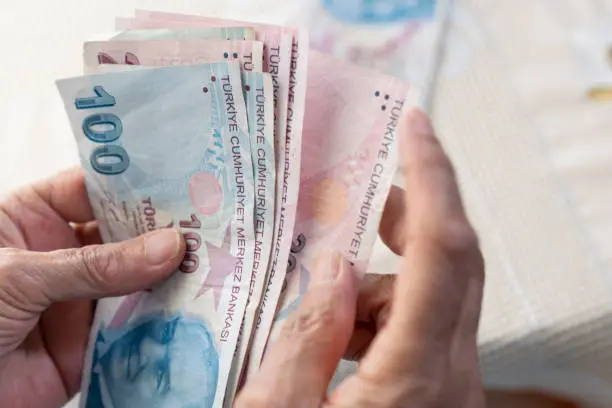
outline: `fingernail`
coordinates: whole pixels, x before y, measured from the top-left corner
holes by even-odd
[[[330,283],[335,282],[348,267],[348,261],[339,253],[334,251],[330,251],[319,260],[312,274],[312,284]]]
[[[158,265],[166,262],[176,256],[180,246],[180,235],[177,230],[169,229],[164,229],[150,235],[145,238],[145,256],[149,265]]]
[[[410,134],[417,135],[430,135],[434,133],[434,130],[431,123],[430,119],[419,109],[413,108],[408,113],[408,122]]]

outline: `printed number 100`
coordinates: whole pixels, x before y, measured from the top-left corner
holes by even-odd
[[[105,144],[117,140],[121,135],[123,130],[123,126],[119,117],[111,113],[95,113],[88,116],[83,120],[82,129],[86,137],[92,141],[103,145],[96,147],[92,152],[90,158],[90,163],[93,169],[100,174],[109,175],[117,175],[122,173],[128,169],[130,160],[128,155],[124,148],[118,145],[109,145]],[[84,98],[79,98],[75,99],[75,106],[77,110],[91,109],[114,106],[116,102],[115,98],[111,95],[101,86],[95,86],[93,90],[96,96]]]

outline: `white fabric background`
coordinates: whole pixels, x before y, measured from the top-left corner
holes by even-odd
[[[579,397],[591,407],[612,407],[612,238],[612,102],[589,102],[585,97],[586,88],[595,81],[612,80],[612,68],[603,57],[612,19],[612,0],[495,0],[459,0],[453,16],[443,75],[438,87],[434,116],[444,144],[455,162],[469,212],[481,236],[488,273],[480,337],[485,379],[489,385],[504,387],[542,387]],[[129,15],[135,7],[249,18],[255,16],[281,22],[298,15],[298,10],[309,2],[249,1],[190,1],[118,0],[103,2],[23,0],[0,0],[0,40],[2,89],[0,96],[0,196],[18,186],[77,163],[75,147],[53,80],[81,73],[81,43],[96,34],[112,30],[114,15]],[[378,246],[371,268],[384,272],[396,269],[397,259]],[[273,6],[272,12],[262,13],[263,6]]]

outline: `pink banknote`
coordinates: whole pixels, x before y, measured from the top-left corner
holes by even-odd
[[[273,320],[280,293],[282,288],[288,262],[295,219],[299,189],[303,118],[305,102],[308,41],[306,34],[297,30],[267,25],[152,11],[136,10],[136,20],[153,21],[158,20],[161,24],[156,28],[183,28],[187,26],[248,26],[256,29],[257,39],[272,45],[280,38],[288,33],[292,40],[289,60],[279,58],[279,66],[289,67],[289,72],[279,70],[275,91],[278,83],[278,92],[286,92],[287,98],[286,117],[277,117],[278,141],[277,146],[279,167],[277,181],[277,208],[275,222],[275,235],[273,245],[273,257],[268,269],[266,287],[263,298],[260,303],[259,317],[251,341],[248,373],[258,368]],[[282,106],[277,106],[277,113],[283,114]],[[273,67],[268,66],[268,71],[274,74]],[[282,126],[285,119],[287,126]]]
[[[100,41],[86,42],[84,46],[84,61],[86,72],[95,72],[100,64],[114,64],[160,66],[187,65],[215,62],[232,61],[240,61],[242,71],[262,72],[263,66],[263,45],[260,41],[208,40],[178,40],[112,41]]]
[[[395,132],[408,92],[408,85],[399,80],[376,72],[338,61],[312,50],[308,69],[308,89],[305,114],[298,209],[286,280],[267,347],[273,343],[289,314],[299,306],[310,279],[310,273],[331,249],[339,251],[353,264],[359,274],[365,273],[377,234],[380,219],[397,164]]]

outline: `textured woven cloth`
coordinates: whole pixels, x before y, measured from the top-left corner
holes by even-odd
[[[507,388],[540,388],[576,398],[586,407],[612,407],[612,227],[612,102],[589,101],[586,90],[595,85],[612,83],[612,62],[608,60],[612,38],[612,1],[555,0],[541,1],[519,0],[459,0],[453,9],[444,55],[443,66],[435,94],[434,119],[443,142],[455,163],[470,216],[480,235],[488,269],[480,337],[484,378],[488,386]]]
[[[612,406],[612,224],[612,102],[592,102],[586,98],[586,89],[604,79],[612,86],[612,65],[605,64],[608,53],[612,2],[592,1],[467,0],[461,2],[455,11],[447,45],[448,65],[452,60],[453,48],[465,50],[462,70],[442,74],[436,96],[435,119],[444,141],[458,169],[470,213],[481,235],[488,271],[480,340],[486,382],[491,385],[513,387],[538,386],[580,397],[586,406],[603,407]]]

